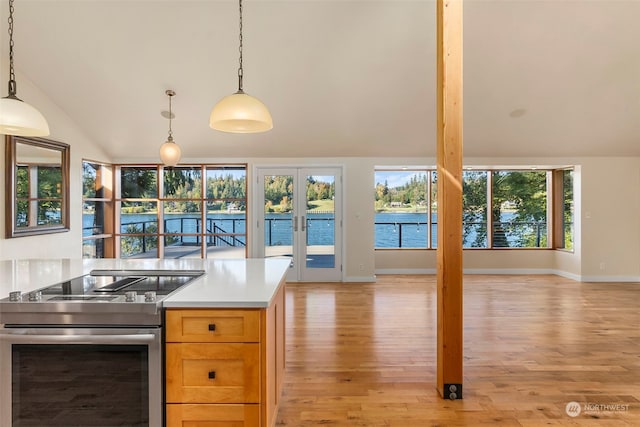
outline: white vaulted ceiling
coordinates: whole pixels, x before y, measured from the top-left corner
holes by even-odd
[[[185,158],[246,157],[435,156],[435,1],[390,0],[244,0],[244,90],[262,100],[273,114],[274,130],[264,134],[230,135],[209,129],[208,116],[215,102],[237,90],[238,42],[238,5],[236,0],[119,0],[15,0],[16,67],[115,159],[157,161],[157,149],[166,140],[168,123],[159,113],[169,108],[165,89],[175,89],[173,132]],[[640,156],[640,1],[588,0],[527,1],[467,0],[464,4],[464,155],[469,157],[562,156]],[[2,0],[2,55],[7,56],[6,20],[9,1]]]

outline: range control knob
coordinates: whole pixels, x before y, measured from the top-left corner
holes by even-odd
[[[145,302],[152,302],[156,301],[156,292],[154,291],[148,291],[144,293],[145,298]]]
[[[11,291],[9,295],[9,300],[13,302],[18,302],[22,300],[22,292],[20,291]]]
[[[137,292],[135,291],[126,291],[125,294],[125,301],[128,302],[135,302],[137,297]]]
[[[30,292],[28,296],[29,301],[40,301],[42,298],[42,292],[40,291],[33,291],[35,292]]]

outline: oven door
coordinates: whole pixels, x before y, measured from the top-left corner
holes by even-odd
[[[0,329],[0,426],[162,426],[162,386],[161,331],[159,327],[139,328],[49,328],[5,327]]]

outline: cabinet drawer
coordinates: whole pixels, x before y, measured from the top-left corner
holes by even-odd
[[[166,342],[259,342],[260,334],[260,312],[256,310],[166,310]]]
[[[234,343],[224,343],[220,344],[198,343],[194,344],[166,343],[166,403],[259,403],[260,379],[260,349],[257,343],[238,344]]]
[[[260,414],[259,409],[259,405],[252,404],[242,405],[226,405],[204,404],[200,405],[192,404],[169,404],[166,406],[167,418],[167,427],[254,427],[260,425],[259,420]]]

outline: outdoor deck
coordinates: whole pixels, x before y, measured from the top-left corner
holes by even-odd
[[[335,264],[335,249],[333,245],[319,245],[315,246],[308,246],[306,260],[308,268],[332,268]],[[200,247],[192,245],[173,245],[164,248],[164,257],[172,259],[185,258],[200,258]],[[245,258],[245,247],[209,247],[207,250],[207,258],[212,259],[234,259]],[[265,256],[269,258],[273,257],[284,258],[292,258],[292,245],[283,245],[281,246],[270,246],[265,249]],[[156,249],[129,257],[138,259],[153,258],[157,257]]]

